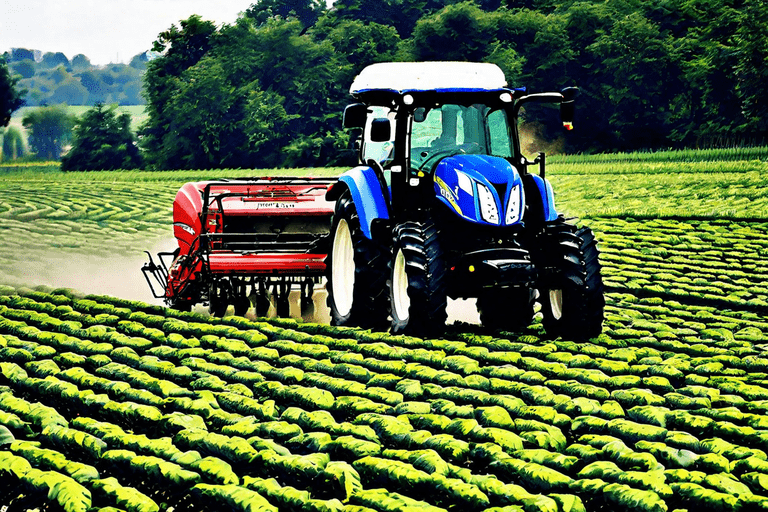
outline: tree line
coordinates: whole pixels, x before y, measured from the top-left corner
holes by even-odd
[[[129,64],[112,64],[101,66],[92,65],[89,58],[81,53],[70,59],[61,52],[47,52],[41,55],[38,51],[22,48],[15,48],[3,55],[12,74],[18,77],[18,86],[24,91],[23,98],[26,106],[39,106],[59,104],[76,105],[95,105],[99,103],[115,103],[121,105],[140,105],[146,103],[142,95],[143,74],[149,57],[145,51],[133,57]]]
[[[321,0],[262,0],[252,5],[234,24],[219,28],[195,16],[160,34],[153,49],[163,56],[148,63],[145,84],[149,121],[140,133],[148,165],[159,169],[220,167],[309,166],[343,164],[349,142],[340,127],[340,111],[350,99],[347,88],[356,74],[369,63],[392,60],[459,60],[496,62],[505,72],[510,85],[543,91],[578,85],[577,130],[565,140],[570,152],[618,151],[715,145],[722,140],[764,143],[768,128],[768,13],[765,0],[608,0],[489,0],[456,2],[448,0],[337,0],[329,11]],[[546,137],[557,137],[554,115],[539,120],[525,119]]]
[[[765,0],[556,0],[336,0],[329,10],[323,0],[257,0],[233,24],[220,27],[195,15],[159,34],[152,49],[159,57],[147,62],[142,86],[149,120],[137,131],[144,167],[158,169],[302,167],[350,164],[349,139],[340,122],[342,108],[352,100],[347,91],[355,75],[368,64],[383,61],[460,60],[494,62],[503,69],[511,86],[525,86],[533,92],[579,86],[576,128],[562,142],[566,152],[604,152],[753,143],[764,144],[768,130],[768,9]],[[548,140],[562,136],[555,116],[529,116],[522,118],[529,130]]]

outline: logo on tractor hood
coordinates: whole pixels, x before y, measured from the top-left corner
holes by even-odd
[[[435,175],[434,177],[434,181],[438,186],[441,196],[446,199],[459,215],[462,215],[462,211],[457,202],[458,198],[458,191],[454,192],[439,176]]]

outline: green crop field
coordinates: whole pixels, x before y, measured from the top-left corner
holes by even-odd
[[[548,171],[560,210],[593,228],[599,237],[607,299],[604,334],[587,342],[546,338],[538,317],[524,332],[488,332],[473,324],[453,324],[441,339],[424,339],[275,318],[211,317],[201,312],[171,311],[132,291],[132,282],[144,286],[139,269],[142,251],[170,238],[171,202],[184,181],[275,172],[216,171],[59,173],[55,168],[0,167],[0,319],[0,507],[6,510],[125,511],[237,510],[324,511],[522,511],[563,512],[623,510],[751,511],[768,509],[768,211],[768,152],[764,150],[552,158]],[[337,174],[340,169],[278,171]],[[106,295],[99,286],[113,274],[113,284]],[[58,264],[66,276],[43,271]],[[76,290],[64,278],[78,278]]]

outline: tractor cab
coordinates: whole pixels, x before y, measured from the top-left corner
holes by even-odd
[[[521,107],[530,102],[557,103],[566,129],[572,127],[575,87],[558,92],[530,94],[524,89],[509,88],[503,71],[494,64],[460,62],[378,63],[365,68],[352,83],[350,93],[358,101],[344,109],[343,127],[361,130],[358,146],[360,165],[344,173],[325,196],[337,202],[331,228],[331,250],[327,259],[329,303],[334,324],[380,327],[390,323],[393,333],[432,333],[444,323],[446,298],[476,298],[484,325],[516,328],[530,323],[535,299],[543,296],[546,323],[552,333],[579,327],[588,335],[599,332],[602,315],[602,286],[587,290],[587,279],[600,280],[593,235],[567,223],[555,208],[552,188],[545,176],[543,153],[531,162],[521,153],[517,122]],[[561,260],[590,262],[590,268],[563,269]],[[538,164],[538,172],[529,172],[529,167]],[[571,291],[577,281],[582,288]]]

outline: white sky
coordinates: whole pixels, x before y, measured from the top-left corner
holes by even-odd
[[[94,65],[123,62],[128,64],[133,56],[150,49],[158,34],[194,14],[200,14],[203,19],[212,21],[219,26],[223,23],[233,23],[240,13],[248,9],[256,0],[0,0],[0,54],[13,48],[25,48],[45,52],[62,52],[70,59],[81,53],[87,56]]]

